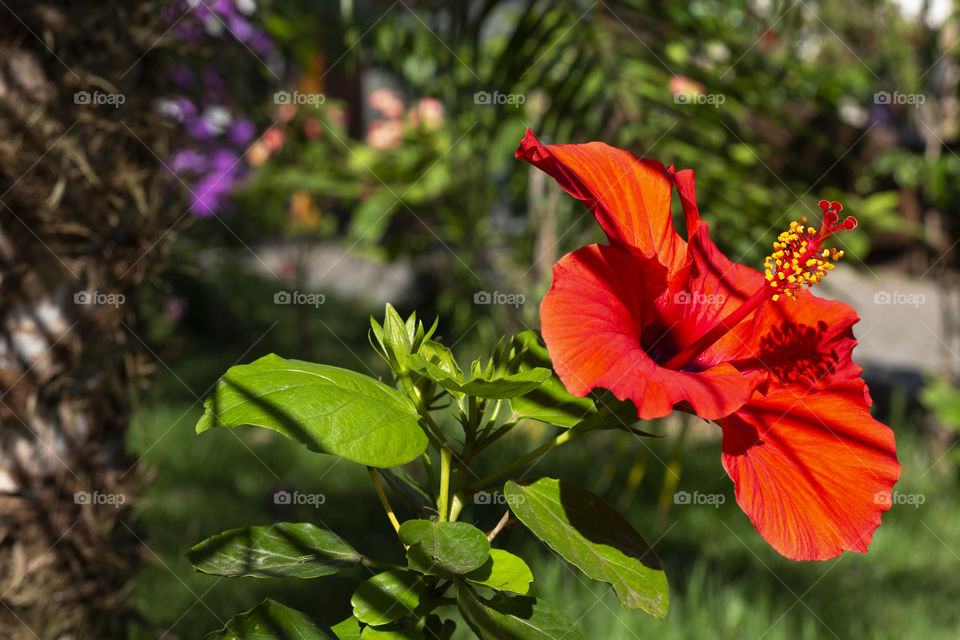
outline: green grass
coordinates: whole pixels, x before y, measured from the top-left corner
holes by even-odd
[[[640,441],[609,432],[590,435],[585,443],[557,449],[529,470],[528,476],[563,477],[600,492],[613,505],[621,499],[633,460],[648,445],[654,454],[625,516],[654,544],[671,584],[671,610],[665,621],[620,607],[609,586],[588,580],[518,526],[504,532],[497,543],[527,559],[534,572],[533,594],[545,598],[577,621],[588,637],[609,640],[643,638],[897,638],[955,638],[960,624],[960,579],[960,505],[954,498],[957,482],[954,464],[944,460],[930,472],[932,461],[924,443],[902,418],[896,426],[903,476],[896,491],[926,497],[923,506],[896,505],[887,513],[868,554],[849,554],[825,563],[797,563],[782,558],[763,541],[734,502],[732,484],[721,471],[718,439],[693,438],[682,451],[678,490],[725,495],[724,505],[670,505],[667,511],[658,510],[658,499],[676,438]],[[148,546],[143,567],[134,579],[131,597],[152,622],[180,638],[197,638],[268,596],[332,622],[349,614],[347,598],[363,571],[309,581],[275,579],[220,579],[194,572],[183,554],[206,536],[234,527],[283,521],[313,521],[338,532],[362,552],[382,560],[402,562],[402,552],[361,466],[315,454],[268,431],[249,428],[210,431],[198,436],[192,431],[201,411],[192,394],[200,394],[250,345],[240,340],[234,345],[208,345],[185,349],[157,379],[129,430],[128,451],[143,458],[146,481],[135,509],[134,526]],[[328,336],[310,357],[343,366],[376,366],[365,343],[365,324],[347,319],[367,317],[361,312],[329,309],[323,319],[360,357]],[[480,460],[482,475],[546,438],[549,429],[518,431]],[[325,502],[317,508],[274,505],[272,495],[279,489],[324,494]],[[487,530],[500,518],[502,507],[477,505],[466,508],[462,518]],[[289,332],[279,330],[243,359],[247,362],[269,351],[289,349]],[[134,638],[156,637],[142,629],[133,629]],[[602,474],[608,465],[615,473],[606,480]],[[456,637],[473,637],[464,627]],[[251,325],[249,336],[261,329]]]

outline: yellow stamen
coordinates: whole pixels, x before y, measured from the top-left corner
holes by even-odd
[[[844,252],[833,249],[820,249],[821,243],[834,233],[843,229],[853,229],[856,225],[856,220],[849,216],[843,223],[837,224],[838,218],[837,214],[843,207],[838,203],[834,202],[820,201],[820,207],[824,213],[823,224],[819,230],[806,225],[806,218],[791,222],[788,229],[780,234],[773,244],[773,253],[764,260],[766,282],[778,292],[771,297],[775,301],[779,300],[783,294],[794,300],[802,288],[818,285],[827,272],[834,269],[834,263],[843,257]]]

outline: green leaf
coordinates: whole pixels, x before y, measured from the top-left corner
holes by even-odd
[[[375,345],[368,333],[368,340],[374,349],[388,364],[392,364],[386,350],[383,337],[383,328],[372,315],[370,318],[371,329],[370,333],[372,333],[377,342]],[[376,348],[378,343],[379,348]]]
[[[412,613],[419,603],[424,586],[420,577],[412,572],[396,570],[389,570],[376,575],[364,582],[356,589],[351,598],[354,616],[362,622],[373,625],[382,625],[392,622]]]
[[[335,640],[305,614],[266,598],[254,608],[230,619],[222,630],[213,632],[204,636],[204,640],[293,640]]]
[[[197,570],[213,575],[236,577],[288,577],[311,578],[333,574],[343,568],[359,563],[361,555],[336,534],[309,523],[278,523],[270,526],[253,526],[229,530],[209,538],[192,547],[187,556]]]
[[[400,468],[384,469],[377,471],[387,482],[391,488],[416,509],[424,509],[435,508],[434,501],[419,484],[414,478]]]
[[[504,488],[504,493],[515,515],[530,531],[591,578],[609,583],[613,586],[622,605],[627,608],[640,608],[659,617],[665,617],[668,607],[668,589],[666,577],[655,554],[628,521],[596,495],[574,484],[561,480],[544,478],[525,485],[508,480]]]
[[[409,546],[407,557],[411,569],[425,573],[448,576],[461,574],[478,568],[486,561],[490,553],[490,545],[484,533],[470,524],[461,522],[436,522],[425,520],[408,520],[401,525],[398,534],[402,542]]]
[[[435,317],[434,321],[430,328],[425,330],[423,323],[417,323],[416,329],[413,334],[412,341],[412,348],[413,352],[417,352],[421,350],[426,342],[431,342],[434,344],[440,344],[429,340],[436,331],[439,325],[439,317]],[[415,317],[415,312],[411,317]]]
[[[406,370],[407,360],[412,350],[412,336],[413,330],[400,317],[391,304],[387,303],[385,310],[385,315],[383,327],[383,345],[391,357],[391,364],[396,361],[396,369],[399,371]],[[410,319],[415,323],[415,316],[411,315]]]
[[[429,360],[421,353],[411,355],[408,360],[408,364],[409,368],[419,373],[449,389],[459,391],[462,374],[458,371],[454,369],[447,363],[434,358]]]
[[[412,347],[418,340],[418,328],[422,338],[423,328],[422,323],[418,323],[416,317],[416,313],[414,310],[405,322],[406,331]]]
[[[934,414],[939,422],[956,431],[960,431],[960,389],[956,388],[948,379],[942,378],[929,381],[920,393],[920,399],[924,406]]]
[[[551,606],[534,598],[522,596],[513,597],[505,601],[485,600],[480,598],[471,587],[463,583],[457,583],[457,597],[458,607],[465,620],[481,640],[583,640],[583,634],[567,616]]]
[[[419,370],[435,381],[442,379],[451,378],[458,381],[463,380],[463,374],[451,350],[442,344],[425,338],[417,355],[411,357],[410,367]],[[439,372],[432,371],[427,364],[437,367]]]
[[[588,397],[580,398],[569,393],[554,372],[547,379],[535,389],[511,399],[510,404],[513,411],[523,417],[550,423],[562,427],[572,427],[597,412],[594,402]],[[511,363],[511,369],[521,372],[537,368],[551,368],[552,364],[548,352],[535,333],[531,331],[525,331],[514,337],[514,348],[518,354]]]
[[[365,626],[360,636],[361,640],[426,640],[425,635],[413,627],[400,627],[396,625],[385,627]]]
[[[521,594],[526,594],[533,579],[532,573],[529,567],[521,558],[502,549],[491,549],[489,559],[478,568],[463,575],[465,579],[473,583],[501,591],[508,591]]]
[[[391,219],[392,213],[400,202],[387,187],[376,191],[355,207],[348,232],[350,238],[370,244],[376,244],[380,240],[387,228]]]
[[[444,361],[430,362],[420,354],[409,357],[409,367],[426,376],[449,391],[490,399],[505,399],[528,393],[538,387],[551,377],[551,373],[549,369],[537,368],[517,373],[495,376],[492,372],[481,372],[475,367],[472,371],[474,377],[469,381],[461,382],[462,375],[458,369],[453,369],[457,364]]]
[[[630,400],[619,400],[610,392],[606,390],[595,392],[600,408],[598,412],[587,417],[575,426],[586,430],[603,430],[614,429],[626,431],[644,437],[660,438],[661,436],[644,431],[633,425],[639,422],[636,406]]]
[[[427,448],[428,440],[418,424],[418,414],[412,403],[406,396],[374,379],[352,371],[331,366],[285,359],[271,353],[250,364],[231,367],[218,383],[215,392],[204,401],[204,412],[196,427],[197,434],[213,427],[251,425],[268,428],[307,445],[313,451],[335,455],[366,465],[385,468],[400,465],[415,459]]]
[[[534,368],[527,371],[505,375],[489,380],[480,378],[471,380],[463,384],[460,389],[464,393],[482,398],[497,399],[507,399],[529,393],[540,386],[551,377],[551,370],[543,368]]]
[[[445,620],[434,614],[430,614],[426,616],[425,635],[431,640],[450,640],[456,629],[456,624],[453,620],[447,619]]]
[[[336,624],[331,626],[331,630],[336,636],[338,640],[361,640],[361,633],[360,622],[353,615]]]

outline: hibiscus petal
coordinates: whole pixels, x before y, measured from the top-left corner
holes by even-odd
[[[717,345],[719,349],[725,349],[726,358],[740,369],[763,368],[771,371],[779,383],[794,383],[804,385],[811,389],[827,388],[838,382],[857,379],[863,370],[852,361],[852,352],[857,343],[853,333],[853,325],[860,320],[853,308],[842,302],[823,299],[805,291],[800,293],[798,299],[765,303],[751,317],[725,336],[722,344]]]
[[[660,256],[660,262],[674,272],[685,260],[685,244],[674,228],[670,207],[673,180],[660,162],[637,158],[629,152],[599,142],[543,146],[529,129],[515,155],[551,175],[566,192],[587,204],[613,245],[630,248],[648,256]]]
[[[735,311],[764,284],[763,276],[746,266],[731,262],[715,246],[709,236],[707,223],[696,222],[696,229],[687,246],[691,262],[688,269],[678,272],[677,277],[671,279],[669,294],[657,301],[659,316],[668,328],[676,343],[684,346],[691,345],[706,332]],[[694,361],[694,367],[704,369],[731,359],[725,341],[721,340]]]
[[[682,206],[684,212],[686,229],[688,239],[693,237],[697,230],[701,221],[696,200],[696,196],[694,174],[693,170],[689,169],[678,171],[672,165],[667,169],[677,187]]]
[[[757,396],[731,417],[720,422],[723,432],[722,463],[735,485],[737,501],[762,536],[782,555],[795,560],[822,560],[838,556],[845,550],[865,552],[882,517],[891,504],[891,491],[900,474],[892,430],[871,417],[864,401],[864,383],[853,379],[826,390],[813,392],[796,385],[782,386]]]
[[[859,319],[854,309],[845,303],[820,298],[806,290],[799,292],[797,299],[768,300],[702,354],[697,361],[701,366],[723,361],[730,362],[742,371],[758,369],[769,370],[783,383],[801,383],[811,387],[826,387],[835,380],[857,378],[862,370],[852,362],[852,351],[856,344],[852,328]],[[768,283],[758,271],[731,261],[718,250],[707,235],[707,226],[704,222],[688,245],[693,265],[690,286],[692,291],[712,292],[715,309],[701,310],[698,318],[700,322],[711,324],[737,307],[751,294]]]
[[[851,328],[859,319],[852,307],[844,303],[820,298],[807,291],[801,291],[797,300],[767,300],[695,359],[694,364],[699,367],[708,367],[727,361],[742,372],[767,371],[774,373],[776,383],[800,383],[812,388],[829,386],[833,381],[858,378],[862,370],[852,361],[852,350],[857,345]],[[668,305],[678,299],[678,293],[661,302],[661,315],[675,325],[671,332],[684,344],[693,343],[705,330],[733,312],[761,287],[767,286],[765,278],[758,271],[731,261],[718,250],[709,237],[707,223],[701,223],[687,246],[692,263],[689,279],[683,284],[689,292],[683,304]]]
[[[675,371],[661,367],[649,356],[642,343],[642,330],[653,322],[654,302],[666,289],[666,270],[655,259],[635,255],[613,246],[590,245],[563,257],[554,267],[553,282],[540,307],[541,330],[555,369],[568,391],[582,397],[598,386],[608,389],[620,399],[632,399],[642,420],[666,416],[678,403],[706,419],[717,419],[727,416],[745,403],[762,379],[744,376],[729,364],[723,363],[702,371]],[[648,341],[657,339],[648,335]]]

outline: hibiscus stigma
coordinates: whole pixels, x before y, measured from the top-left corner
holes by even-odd
[[[774,252],[765,259],[765,277],[769,284],[777,292],[772,295],[772,300],[777,301],[783,295],[795,300],[800,289],[817,285],[827,273],[835,267],[834,263],[840,259],[844,253],[833,248],[821,248],[822,244],[828,237],[841,230],[853,230],[857,225],[857,220],[850,215],[840,224],[838,214],[842,209],[840,202],[821,200],[819,206],[823,212],[823,221],[819,230],[806,225],[806,218],[802,217],[799,221],[792,221],[788,229],[780,234],[773,245]]]

